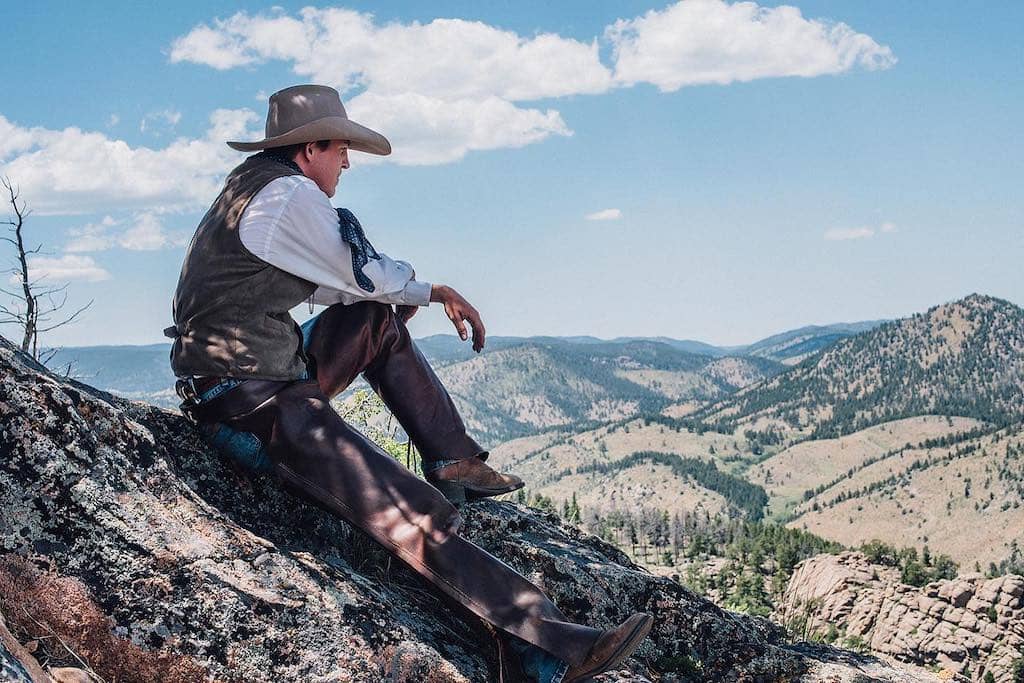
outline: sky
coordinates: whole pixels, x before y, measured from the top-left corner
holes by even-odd
[[[1020,129],[1024,114],[1024,3],[1006,0],[977,4],[939,0],[797,0],[793,4],[686,0],[671,4],[643,2],[353,2],[342,5],[202,1],[165,3],[22,3],[5,9],[0,98],[0,173],[13,181],[31,212],[24,226],[30,246],[43,245],[28,269],[44,283],[68,284],[67,312],[94,301],[76,322],[45,334],[44,345],[143,344],[161,342],[186,245],[226,174],[245,157],[223,142],[261,139],[268,94],[292,84],[314,82],[338,87],[351,117],[389,137],[395,152],[384,160],[356,152],[332,202],[355,212],[378,250],[414,264],[419,279],[454,286],[480,310],[490,335],[666,336],[734,346],[802,325],[901,317],[977,292],[1024,304],[1024,149]],[[414,337],[453,331],[436,304],[409,322]],[[0,241],[0,262],[13,266],[10,244]]]

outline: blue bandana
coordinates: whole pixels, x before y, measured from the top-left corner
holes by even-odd
[[[341,238],[350,245],[353,272],[359,286],[367,292],[373,292],[375,288],[373,283],[363,272],[363,267],[368,263],[370,259],[379,260],[380,256],[366,237],[360,223],[350,210],[343,208],[337,208]]]

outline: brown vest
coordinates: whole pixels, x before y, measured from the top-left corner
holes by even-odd
[[[288,311],[310,297],[317,285],[271,265],[255,256],[242,243],[237,228],[248,202],[264,187],[275,178],[297,174],[291,167],[263,156],[253,156],[234,169],[227,177],[224,188],[200,223],[186,254],[173,302],[174,327],[164,331],[175,339],[171,351],[171,365],[176,376],[197,375],[279,380],[289,380],[299,378],[305,368],[301,331]]]

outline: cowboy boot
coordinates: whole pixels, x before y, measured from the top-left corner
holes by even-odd
[[[638,613],[633,615],[616,628],[607,630],[601,634],[587,656],[579,665],[573,666],[568,670],[563,683],[580,683],[591,680],[592,677],[617,667],[629,657],[650,631],[654,620],[650,614]]]
[[[498,472],[484,463],[480,457],[472,457],[467,459],[459,460],[425,474],[426,480],[441,492],[451,502],[460,503],[473,499],[501,495],[517,490],[524,486],[523,480],[517,476]]]

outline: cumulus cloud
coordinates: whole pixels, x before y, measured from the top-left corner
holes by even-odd
[[[450,99],[498,97],[510,101],[525,100],[607,90],[611,82],[611,71],[599,61],[597,39],[586,43],[545,32],[528,38],[480,22],[457,19],[436,19],[428,23],[375,23],[373,15],[340,8],[305,8],[295,18],[279,11],[266,15],[251,15],[245,12],[195,28],[172,43],[170,55],[171,62],[191,62],[223,69],[275,59],[292,62],[295,73],[348,90],[359,85],[383,95],[413,92],[430,97]]]
[[[111,279],[110,273],[100,266],[90,257],[71,254],[66,254],[60,257],[30,257],[28,263],[28,271],[34,279],[39,279],[51,281],[55,284],[59,282],[80,281],[94,282]],[[12,280],[17,281],[16,275]]]
[[[331,84],[342,90],[352,116],[384,132],[394,143],[395,153],[385,160],[366,155],[359,163],[387,161],[403,164],[452,163],[472,151],[519,147],[573,132],[557,109],[521,104],[533,100],[599,93],[645,81],[667,91],[698,83],[724,83],[774,76],[814,76],[858,68],[885,68],[896,62],[890,49],[842,23],[804,18],[798,9],[786,6],[765,9],[751,2],[729,4],[720,0],[683,0],[664,9],[614,23],[599,37],[584,41],[545,32],[526,36],[477,21],[438,19],[425,23],[378,22],[373,15],[341,8],[306,8],[293,15],[277,9],[261,14],[240,13],[196,27],[171,43],[170,60],[228,69],[275,60],[286,62],[304,79]],[[59,130],[19,125],[0,114],[0,171],[15,179],[31,207],[40,214],[81,214],[117,211],[180,211],[204,208],[217,193],[225,172],[241,157],[223,144],[226,139],[262,139],[262,117],[247,109],[213,111],[207,133],[196,139],[179,138],[162,147],[134,146],[106,134],[70,127]],[[139,227],[132,237],[92,237],[143,246],[160,242],[152,227]],[[149,114],[142,125],[149,132],[158,121],[168,133],[180,119],[180,112],[168,110]],[[612,64],[603,64],[598,51],[602,41],[611,46]]]
[[[520,147],[543,139],[553,134],[566,136],[572,134],[557,111],[520,108],[499,98],[443,100],[415,93],[396,95],[381,95],[371,92],[364,92],[353,99],[348,107],[353,119],[373,122],[374,127],[388,132],[399,163],[410,165],[425,165],[451,162],[463,158],[468,151]],[[381,161],[378,157],[360,157],[360,163]]]
[[[795,76],[808,77],[845,72],[857,66],[871,70],[889,68],[896,61],[891,49],[854,30],[846,24],[817,19],[805,19],[798,8],[790,6],[764,8],[752,2],[727,3],[722,0],[684,0],[661,10],[652,10],[637,18],[617,21],[606,29],[606,37],[612,43],[616,82],[627,85],[648,81],[663,91],[674,91],[684,86],[710,83],[721,84],[770,77]]]
[[[371,15],[340,8],[305,8],[296,18],[277,11],[267,15],[251,15],[245,12],[198,27],[171,44],[171,62],[194,62],[222,69],[274,60],[290,61],[295,72],[312,81],[333,85],[345,93],[361,88],[363,92],[346,103],[353,119],[362,120],[391,138],[395,152],[388,160],[402,164],[435,164],[456,161],[470,151],[524,146],[554,135],[572,134],[558,111],[515,106],[516,101],[608,90],[612,73],[599,60],[597,39],[584,43],[549,33],[526,37],[479,22],[440,18],[427,22],[377,24]]]
[[[306,79],[336,86],[350,101],[352,113],[392,138],[395,154],[388,160],[407,164],[442,163],[458,160],[468,151],[522,145],[571,132],[558,111],[523,108],[512,103],[602,92],[647,81],[666,91],[697,83],[726,83],[773,76],[810,76],[841,72],[857,67],[886,68],[896,61],[889,49],[842,23],[805,19],[795,7],[762,8],[750,1],[731,5],[721,0],[683,0],[665,9],[614,22],[601,36],[585,41],[549,33],[524,36],[477,21],[438,18],[426,23],[377,22],[373,15],[343,8],[305,8],[294,16],[279,9],[258,15],[245,12],[197,26],[171,43],[170,61],[202,64],[221,70],[278,60],[290,63],[294,72]],[[598,52],[602,40],[612,47],[613,65],[604,65]]]
[[[616,220],[622,218],[622,213],[620,209],[616,208],[610,208],[587,214],[585,217],[586,220],[595,221],[601,221]]]
[[[150,112],[144,116],[140,123],[140,132],[155,132],[158,134],[162,132],[170,132],[180,122],[182,115],[179,111],[168,109]]]
[[[129,220],[118,220],[108,215],[99,221],[68,230],[70,239],[63,250],[69,253],[102,251],[117,247],[134,251],[148,251],[187,245],[190,236],[188,232],[180,231],[171,232],[165,228],[159,216],[152,212],[138,212]]]
[[[211,113],[207,135],[198,139],[179,138],[163,148],[133,147],[121,140],[71,127],[60,130],[21,127],[0,115],[0,170],[18,183],[29,206],[39,214],[78,214],[125,209],[189,210],[202,208],[210,203],[219,190],[225,172],[240,160],[240,155],[223,144],[228,139],[260,139],[263,132],[255,130],[260,118],[250,110],[222,110]]]
[[[824,239],[831,241],[841,241],[872,238],[878,233],[888,233],[896,230],[895,224],[888,222],[883,222],[877,228],[869,226],[856,227],[852,228],[834,228],[827,230],[824,234]]]

